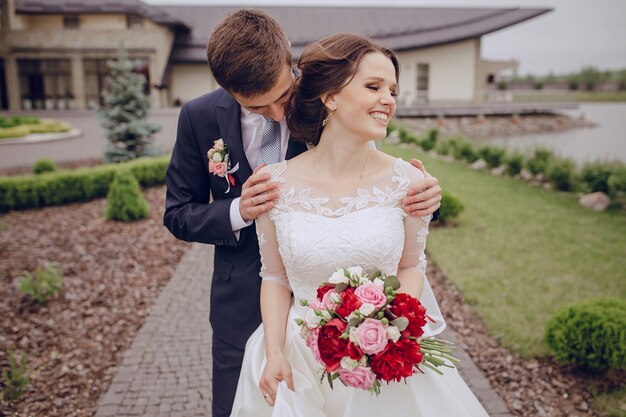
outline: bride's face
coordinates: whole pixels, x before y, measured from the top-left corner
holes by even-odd
[[[336,109],[330,117],[329,124],[333,123],[366,140],[380,139],[385,137],[387,125],[396,110],[396,98],[398,87],[394,67],[390,59],[381,53],[367,53],[363,58],[351,82],[338,93],[328,99],[327,105],[334,105]]]

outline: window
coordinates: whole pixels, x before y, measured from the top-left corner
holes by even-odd
[[[18,59],[18,66],[19,79],[22,101],[22,108],[26,110],[35,109],[44,109],[49,110],[58,109],[62,110],[72,108],[74,104],[74,98],[72,88],[71,65],[70,60],[58,59],[41,60],[29,59]]]
[[[137,15],[127,15],[127,28],[130,29],[142,29],[144,26],[144,21],[142,17]]]
[[[79,16],[75,15],[77,16],[64,16],[63,20],[64,24],[64,28],[69,29],[76,29],[80,27],[80,23]]]
[[[423,63],[417,63],[417,102],[423,104],[428,102],[429,80],[429,64]]]

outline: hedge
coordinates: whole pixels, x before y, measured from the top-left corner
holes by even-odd
[[[143,187],[159,184],[164,182],[166,170],[169,163],[169,157],[158,157],[154,158],[143,158],[123,163],[102,165],[90,168],[50,172],[38,175],[16,176],[0,176],[0,212],[27,209],[85,201],[105,196],[116,172],[121,169],[129,169]]]

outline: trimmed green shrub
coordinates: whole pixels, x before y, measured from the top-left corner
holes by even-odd
[[[37,175],[42,174],[48,172],[52,172],[56,171],[56,165],[53,160],[45,159],[38,159],[34,164],[32,169],[34,174]]]
[[[4,139],[13,138],[23,137],[30,134],[30,130],[28,126],[13,126],[15,127],[0,128],[0,139]]]
[[[611,195],[617,195],[621,193],[626,193],[626,165],[620,165],[615,168],[613,172],[610,176],[607,181],[608,188]]]
[[[15,176],[0,176],[0,212],[25,209],[64,204],[81,201],[86,201],[106,195],[116,171],[122,169],[130,169],[141,185],[145,187],[163,183],[169,161],[169,157],[159,157],[157,158],[145,158],[123,163],[102,165],[94,167],[52,172],[39,175]]]
[[[536,148],[533,153],[532,157],[527,160],[527,165],[530,172],[534,175],[541,173],[546,173],[549,162],[555,158],[554,154],[550,150],[543,148]]]
[[[585,164],[581,172],[581,179],[588,189],[585,191],[594,192],[602,192],[608,194],[609,190],[608,179],[617,168],[616,164],[612,164],[597,162]]]
[[[397,129],[397,126],[391,121],[389,121],[387,127],[387,131],[386,136],[390,136],[388,135],[393,131]]]
[[[548,165],[546,175],[549,180],[554,183],[555,187],[559,190],[564,191],[570,191],[575,190],[577,182],[576,168],[575,164],[572,160],[555,158],[551,160]]]
[[[503,158],[505,154],[505,150],[501,148],[497,148],[492,146],[482,146],[478,151],[479,156],[485,161],[490,168],[494,168],[499,166],[502,164]]]
[[[443,155],[450,155],[452,152],[453,148],[453,144],[451,140],[442,140],[437,143],[435,150],[438,154]]]
[[[415,136],[411,133],[410,133],[405,127],[401,126],[397,128],[399,138],[401,143],[414,144],[416,144],[417,140]]]
[[[27,367],[27,358],[25,353],[22,353],[19,366],[17,363],[14,352],[10,351],[8,356],[9,358],[9,369],[2,372],[2,376],[4,388],[2,390],[2,396],[5,401],[12,401],[21,398],[25,392],[29,382],[29,377]]]
[[[42,119],[40,123],[38,124],[29,125],[30,133],[47,133],[66,132],[71,130],[71,125],[65,122],[48,119]]]
[[[62,289],[63,279],[55,265],[47,265],[49,266],[37,268],[34,274],[27,272],[23,275],[19,283],[19,287],[20,291],[29,296],[39,303],[44,304],[48,299],[56,294]]]
[[[439,210],[439,216],[437,221],[440,221],[444,224],[449,223],[453,220],[457,218],[460,213],[464,210],[464,207],[460,200],[444,190],[442,194],[441,206]]]
[[[620,299],[592,299],[569,304],[557,310],[546,326],[546,342],[558,360],[569,364],[573,364],[593,370],[626,369],[626,300]]]
[[[105,215],[108,220],[113,220],[129,222],[146,218],[149,212],[149,207],[147,202],[143,196],[139,183],[130,170],[121,170],[116,172],[114,179],[107,195],[107,206]]]
[[[429,151],[435,148],[439,134],[438,130],[433,128],[428,130],[425,135],[425,137],[418,142],[419,146],[425,151]]]
[[[455,142],[454,146],[453,155],[455,159],[467,161],[468,163],[472,163],[479,159],[479,155],[477,153],[474,149],[471,142],[465,139],[460,139]]]
[[[504,162],[506,166],[508,174],[513,176],[520,173],[524,166],[524,157],[521,153],[517,152],[512,154],[504,156]]]
[[[12,119],[14,124],[17,126],[20,125],[35,125],[41,123],[40,119],[36,117],[32,116],[14,116]]]

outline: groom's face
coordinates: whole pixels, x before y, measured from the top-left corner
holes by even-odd
[[[291,94],[294,84],[295,79],[291,69],[288,65],[284,65],[284,67],[280,74],[276,83],[272,89],[266,93],[254,96],[246,96],[232,92],[233,97],[238,101],[241,106],[251,112],[259,114],[277,121],[281,121],[284,117],[285,113],[285,107]]]

